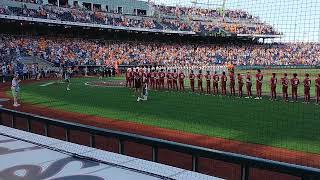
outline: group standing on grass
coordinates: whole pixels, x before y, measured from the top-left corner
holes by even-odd
[[[209,94],[227,96],[227,86],[230,88],[229,93],[232,96],[236,96],[236,80],[238,84],[237,95],[239,97],[243,97],[243,87],[246,87],[246,98],[252,98],[252,87],[254,79],[249,71],[246,75],[239,74],[235,75],[231,70],[227,76],[225,71],[219,74],[215,71],[212,75],[208,70],[204,75],[201,70],[196,75],[192,69],[188,75],[190,83],[191,91],[196,93],[195,85],[195,81],[197,81],[197,92]],[[126,87],[135,87],[139,95],[137,95],[139,101],[143,99],[142,94],[143,86],[158,90],[166,89],[171,90],[177,90],[184,91],[185,87],[184,82],[187,77],[182,70],[178,72],[174,69],[172,73],[170,70],[165,71],[165,69],[145,71],[145,68],[129,68],[126,73]],[[284,73],[279,82],[276,73],[272,73],[272,76],[269,81],[270,89],[270,100],[277,100],[277,85],[280,83],[282,87],[282,94],[283,100],[287,102],[289,101],[288,92],[289,86],[291,86],[293,103],[298,101],[298,88],[301,83],[296,72],[291,79],[288,78],[288,74]],[[255,76],[256,86],[256,95],[255,99],[262,99],[262,89],[264,77],[259,68]],[[311,99],[310,95],[311,81],[309,74],[305,74],[305,78],[302,82],[304,87],[304,103],[310,103]],[[320,73],[315,80],[316,104],[319,105],[320,101]],[[206,91],[204,93],[203,82],[206,82]],[[218,93],[220,89],[222,93]],[[228,81],[229,85],[226,85]]]

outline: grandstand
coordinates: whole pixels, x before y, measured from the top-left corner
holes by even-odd
[[[83,23],[91,23],[100,25],[101,28],[117,28],[131,30],[159,32],[172,33],[178,33],[187,32],[188,34],[209,35],[219,34],[232,35],[239,35],[273,37],[282,34],[277,32],[270,26],[261,22],[258,18],[255,18],[246,12],[235,10],[201,9],[197,8],[177,7],[164,6],[145,3],[147,2],[137,1],[139,3],[113,1],[109,1],[108,4],[80,3],[76,0],[73,5],[65,4],[60,6],[59,1],[50,1],[46,4],[40,3],[31,3],[17,2],[13,3],[7,0],[2,2],[1,14],[10,16],[14,19],[20,17],[46,19],[44,22],[61,21],[58,23],[68,24],[68,22]],[[118,4],[122,4],[127,6],[123,8]]]
[[[99,174],[103,178],[119,178],[128,172],[132,178],[157,179],[222,179],[263,180],[320,179],[320,141],[319,137],[320,115],[320,4],[314,0],[307,0],[302,2],[285,0],[263,0],[259,2],[246,0],[107,0],[0,0],[0,72],[3,83],[0,88],[0,128],[6,132],[0,132],[0,145],[7,149],[18,149],[19,143],[49,151],[53,154],[81,161],[88,158],[93,163],[98,163],[101,169],[115,168],[120,176],[106,176],[107,171],[101,174],[93,170],[87,172],[92,175]],[[66,145],[57,149],[37,142],[28,136],[57,142]],[[111,154],[120,159],[132,159],[124,163],[114,164],[100,159]],[[77,148],[104,154],[95,159],[77,152]],[[9,160],[0,168],[0,179],[11,173]],[[28,174],[18,170],[15,175],[20,176]],[[85,169],[81,169],[73,174],[80,176]],[[40,165],[41,170],[47,169],[47,165]],[[143,161],[144,165],[139,166],[134,163]],[[8,158],[0,153],[0,160]],[[26,163],[17,161],[17,165]],[[13,162],[14,157],[8,156]]]

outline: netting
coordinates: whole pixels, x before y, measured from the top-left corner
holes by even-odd
[[[223,13],[223,9],[227,12],[231,10],[246,13],[254,18],[250,18],[251,22],[247,23],[248,27],[257,24],[263,24],[270,25],[277,31],[282,34],[281,38],[274,39],[275,42],[319,42],[320,38],[320,23],[319,19],[320,15],[319,10],[320,6],[320,2],[316,0],[305,0],[301,1],[297,0],[263,0],[259,1],[237,0],[202,0],[186,1],[182,0],[174,1],[167,0],[161,1],[154,0],[153,2],[157,4],[173,6],[178,8],[187,7],[201,11],[201,9],[206,9],[217,10]],[[235,18],[233,22],[239,22],[239,18]],[[244,20],[241,23],[246,24]],[[207,16],[208,15],[203,14],[201,15]]]
[[[64,73],[63,67],[73,67],[73,75],[86,78],[71,79],[70,88],[66,94],[66,83],[51,83],[22,85],[20,100],[31,105],[29,111],[37,113],[39,105],[46,114],[60,119],[67,115],[68,119],[95,126],[112,128],[214,149],[318,168],[320,167],[320,74],[320,0],[314,0],[182,0],[136,1],[80,2],[76,1],[72,2],[52,0],[48,2],[32,0],[23,1],[0,1],[1,30],[0,51],[2,82],[11,81],[11,76],[16,73],[24,80],[58,78]],[[231,179],[237,179],[241,171],[239,165],[200,158],[199,172]],[[187,155],[160,148],[159,162],[190,169],[192,157]],[[127,154],[150,160],[151,148],[147,146],[140,147],[132,142],[125,142],[130,144]],[[294,179],[292,177],[276,175],[255,169],[250,177],[270,179]],[[112,151],[118,151],[117,142],[111,143],[102,138],[101,143],[97,143],[97,147]],[[140,97],[146,90],[134,84],[147,79],[144,83],[149,87],[148,98]],[[7,125],[14,124],[10,122],[12,118],[3,118]],[[70,114],[63,112],[55,113],[57,109],[74,113]],[[54,66],[62,67],[58,70],[50,69]],[[52,126],[49,133],[57,133]],[[111,118],[112,123],[106,123],[106,118]],[[3,86],[3,96],[6,90]]]

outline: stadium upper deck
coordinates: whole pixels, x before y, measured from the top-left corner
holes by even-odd
[[[84,6],[77,4],[71,6],[67,4],[62,7],[55,6],[51,4],[47,4],[42,1],[29,0],[25,2],[5,0],[0,3],[0,18],[18,19],[21,17],[26,17],[22,20],[33,21],[38,21],[50,23],[55,23],[63,21],[65,25],[77,25],[82,26],[95,25],[102,25],[101,28],[108,28],[115,29],[120,28],[126,30],[148,31],[170,33],[182,33],[200,35],[206,36],[211,35],[220,35],[229,36],[233,35],[244,36],[265,37],[263,38],[274,37],[278,37],[282,34],[276,31],[273,27],[260,21],[258,17],[255,17],[247,12],[240,10],[228,10],[222,11],[215,9],[207,9],[180,7],[174,7],[149,4],[147,9],[133,9],[130,14],[130,10],[123,12],[122,8],[118,7],[114,10],[107,8],[102,8],[101,4],[97,4],[89,3],[91,6]],[[128,2],[127,7],[131,4]]]

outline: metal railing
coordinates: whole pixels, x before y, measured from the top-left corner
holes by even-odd
[[[10,115],[11,127],[16,128],[16,118],[24,118],[27,122],[27,131],[31,132],[32,122],[41,122],[44,127],[44,135],[49,137],[49,126],[57,126],[63,128],[65,132],[65,140],[70,142],[70,131],[73,130],[88,133],[90,137],[90,147],[96,147],[95,137],[97,136],[117,138],[120,154],[125,154],[125,141],[127,141],[149,146],[152,148],[152,159],[154,162],[158,162],[158,149],[162,148],[181,153],[191,155],[192,157],[192,170],[198,172],[199,162],[199,158],[205,158],[222,161],[230,163],[241,165],[241,177],[238,179],[245,180],[249,180],[249,173],[252,168],[256,168],[274,172],[286,174],[299,177],[303,180],[320,180],[320,169],[281,162],[233,153],[227,152],[189,145],[170,141],[133,134],[85,125],[77,123],[69,122],[45,117],[33,114],[21,112],[4,108],[0,108],[0,125],[3,125],[3,115],[5,114]]]

